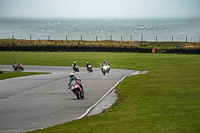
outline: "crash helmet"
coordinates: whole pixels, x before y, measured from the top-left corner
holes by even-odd
[[[87,64],[89,63],[88,61]]]
[[[106,63],[106,60],[102,61],[105,63]]]
[[[76,61],[73,62],[76,63]]]
[[[72,74],[71,72],[69,75],[70,78],[73,78],[74,76],[73,72]]]
[[[15,61],[14,63],[16,64],[18,62]]]

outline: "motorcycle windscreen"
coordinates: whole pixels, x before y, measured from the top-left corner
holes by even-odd
[[[72,82],[71,80],[71,86],[75,86],[76,82],[74,79]]]

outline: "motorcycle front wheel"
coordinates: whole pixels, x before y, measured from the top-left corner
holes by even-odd
[[[80,96],[80,91],[77,89],[75,89],[74,92],[78,99],[82,98]]]

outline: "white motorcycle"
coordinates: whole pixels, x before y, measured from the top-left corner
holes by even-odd
[[[110,66],[109,65],[105,65],[101,67],[101,70],[104,76],[107,72],[108,74],[110,70]]]

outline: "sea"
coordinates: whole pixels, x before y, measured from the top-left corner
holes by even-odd
[[[151,18],[129,19],[80,19],[58,18],[12,18],[0,17],[0,39],[5,39],[10,38],[30,40],[85,40],[89,41],[104,40],[129,41],[167,41],[194,42],[200,42],[200,18]]]

